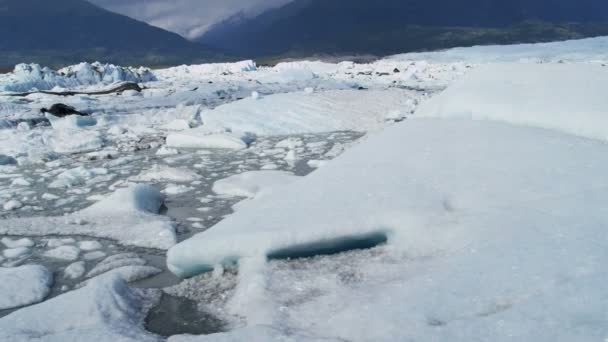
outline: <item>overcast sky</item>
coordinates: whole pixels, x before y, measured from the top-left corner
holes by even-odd
[[[149,23],[180,34],[188,38],[195,38],[199,36],[211,25],[241,11],[250,14],[256,14],[268,8],[279,6],[291,0],[88,0],[91,2],[111,10]]]

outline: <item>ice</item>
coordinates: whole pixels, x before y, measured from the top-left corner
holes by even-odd
[[[78,243],[78,247],[83,251],[92,251],[102,249],[102,244],[97,241],[82,241]]]
[[[28,247],[16,247],[12,248],[9,248],[4,250],[2,255],[6,258],[11,259],[15,259],[27,254],[31,251]]]
[[[53,281],[53,277],[52,273],[42,266],[34,265],[29,265],[13,268],[0,268],[0,297],[0,310],[14,308],[42,301],[50,292]],[[8,336],[3,333],[4,337]]]
[[[590,138],[608,139],[608,118],[605,114],[608,107],[608,99],[603,90],[604,85],[608,83],[608,68],[591,64],[534,64],[517,63],[513,64],[495,64],[477,68],[436,97],[424,103],[417,111],[417,115],[426,116],[454,118],[465,118],[493,120],[555,130]]]
[[[444,51],[423,53],[412,53],[393,56],[388,60],[423,60],[444,63],[462,62],[471,63],[519,62],[528,62],[532,61],[543,62],[559,62],[563,61],[572,62],[608,61],[608,37],[597,37],[593,38],[548,43],[503,45],[481,46],[449,49]]]
[[[73,261],[77,260],[80,254],[80,249],[74,246],[64,245],[66,246],[61,246],[54,249],[48,251],[44,253],[44,256],[50,258],[69,261]]]
[[[49,188],[67,188],[75,186],[84,184],[89,180],[97,176],[104,175],[108,175],[108,169],[102,168],[88,169],[82,166],[62,172],[56,176],[54,181],[49,184]]]
[[[180,168],[175,168],[161,165],[157,165],[146,171],[134,178],[134,180],[147,182],[152,181],[160,181],[183,182],[190,182],[195,180],[199,178],[199,175],[192,171],[186,169]]]
[[[49,121],[54,129],[61,130],[73,130],[85,127],[94,126],[97,124],[97,120],[92,117],[88,116],[84,116],[74,115],[68,116],[61,118],[55,116],[47,113],[45,116]]]
[[[404,122],[371,137],[309,176],[255,200],[215,226],[172,248],[167,255],[170,269],[178,275],[189,276],[238,259],[249,271],[240,280],[234,298],[241,298],[232,310],[249,322],[347,340],[509,340],[515,336],[520,340],[550,341],[562,336],[569,340],[593,340],[605,337],[606,288],[600,285],[608,273],[605,226],[608,221],[608,212],[604,210],[607,164],[607,144],[551,131],[492,122],[449,119],[417,119]],[[361,273],[339,277],[333,285],[327,283],[330,270],[318,280],[307,297],[293,288],[295,279],[309,279],[316,268],[291,274],[257,260],[296,257],[312,253],[321,254],[353,249],[348,240],[360,238],[366,243],[383,235],[387,245],[377,238],[379,258],[364,252],[362,259],[354,259]],[[510,333],[504,336],[504,326]],[[582,321],[576,317],[590,317]]]
[[[257,67],[255,62],[251,60],[240,61],[242,62],[230,63],[217,63],[185,66],[185,65],[166,69],[156,72],[160,77],[171,78],[183,77],[186,75],[193,78],[202,79],[212,76],[216,76],[225,73],[238,74],[256,71]]]
[[[148,278],[152,276],[156,275],[162,272],[162,270],[158,268],[151,266],[126,266],[122,267],[115,268],[105,273],[104,276],[110,275],[111,276],[116,275],[125,281],[129,283]]]
[[[71,238],[64,238],[62,239],[52,238],[47,241],[47,247],[52,248],[56,248],[61,246],[73,244],[76,242],[75,239]]]
[[[249,132],[260,135],[283,135],[314,132],[325,132],[345,130],[360,131],[367,131],[381,128],[385,125],[386,114],[397,109],[406,108],[413,110],[410,96],[414,96],[411,92],[395,89],[388,90],[370,90],[366,91],[352,90],[329,91],[311,94],[301,93],[274,94],[257,100],[249,98],[218,107],[212,110],[201,112],[201,118],[205,125],[213,127],[224,127],[241,132]]]
[[[86,270],[86,265],[84,261],[79,261],[71,264],[66,267],[64,271],[64,277],[66,278],[73,279],[77,279],[81,278],[84,274]]]
[[[247,134],[241,134],[230,132],[225,132],[219,133],[209,132],[205,126],[201,128],[186,130],[181,132],[169,134],[167,137],[167,146],[181,148],[206,148],[229,149],[233,149],[235,150],[247,148],[254,138]]]
[[[35,245],[34,241],[28,238],[15,239],[7,238],[9,237],[5,237],[0,240],[2,244],[8,248],[27,247],[32,247]]]
[[[216,194],[242,197],[253,198],[264,192],[270,191],[274,188],[286,185],[292,183],[300,178],[289,172],[277,171],[252,171],[243,173],[216,181],[213,186],[213,190]]]
[[[23,205],[20,201],[14,199],[6,202],[3,205],[4,210],[9,211],[18,209],[24,206]]]
[[[20,310],[0,319],[0,330],[7,341],[81,341],[85,340],[96,341],[105,341],[138,342],[148,341],[160,342],[161,338],[145,331],[143,327],[143,323],[147,312],[159,300],[160,294],[158,290],[130,289],[123,280],[117,276],[103,278],[91,282],[84,288],[64,294],[40,304]]]
[[[186,193],[195,190],[195,188],[187,186],[181,185],[168,185],[163,192],[164,193],[168,195],[177,195]]]
[[[157,215],[164,200],[164,196],[152,186],[140,184],[117,190],[109,197],[81,211],[62,217],[42,217],[20,218],[4,220],[0,228],[0,234],[29,235],[47,235],[51,234],[72,235],[84,235],[116,239],[122,244],[153,248],[166,249],[175,244],[176,238],[174,226],[168,218]]]
[[[125,68],[109,64],[102,64],[97,62],[92,64],[86,63],[82,63],[64,68],[57,71],[35,64],[20,64],[16,66],[13,72],[3,76],[7,79],[0,83],[0,91],[26,92],[33,89],[44,90],[50,90],[56,87],[67,88],[72,88],[80,86],[87,86],[99,84],[109,84],[122,81],[141,82],[147,82],[155,80],[153,73],[148,68]]]
[[[312,336],[307,334],[291,333],[289,335],[273,327],[258,325],[259,326],[250,327],[226,333],[217,334],[202,336],[183,335],[173,336],[168,339],[168,342],[238,342],[242,341],[255,342],[281,341],[283,342],[294,341],[300,341],[304,342],[309,341],[316,341],[337,342],[341,339],[323,338]]]
[[[17,164],[17,160],[14,158],[13,157],[1,154],[0,155],[0,166],[3,165],[15,165]]]

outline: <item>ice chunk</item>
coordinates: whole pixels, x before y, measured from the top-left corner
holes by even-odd
[[[45,258],[46,257],[63,260],[72,261],[77,260],[80,254],[80,249],[74,246],[64,245],[66,246],[61,246],[54,249],[48,251],[44,253]]]
[[[102,244],[97,241],[82,241],[78,243],[79,248],[84,251],[92,251],[101,249],[103,247]]]
[[[1,154],[0,155],[0,165],[15,165],[17,164],[17,160],[14,158],[13,157]]]
[[[64,277],[67,278],[72,279],[76,279],[81,278],[84,274],[86,270],[85,263],[84,261],[80,261],[70,264],[64,271]]]
[[[28,238],[15,239],[7,238],[9,237],[5,237],[0,240],[4,246],[8,248],[27,247],[32,247],[35,245],[34,241]]]
[[[252,135],[231,133],[227,132],[223,133],[211,133],[204,127],[188,130],[177,133],[172,133],[167,136],[167,146],[179,148],[190,148],[235,149],[237,150],[247,148],[249,144],[253,141]]]
[[[27,254],[30,253],[30,249],[27,247],[17,247],[13,248],[5,249],[3,252],[4,257],[8,258],[9,259],[13,259],[18,258]]]
[[[91,282],[85,287],[75,291],[67,293],[43,303],[20,310],[0,319],[0,330],[7,341],[79,341],[88,340],[103,341],[160,342],[159,337],[145,331],[143,323],[148,310],[160,299],[160,291],[156,290],[134,289],[129,288],[123,280],[117,276],[103,278]]]
[[[108,197],[83,210],[64,217],[43,217],[21,218],[4,220],[0,228],[0,234],[27,235],[47,235],[51,234],[70,235],[84,235],[115,239],[124,244],[145,247],[165,249],[176,243],[175,229],[170,219],[157,215],[164,200],[164,195],[151,186],[141,184],[118,190]]]
[[[13,199],[6,202],[3,205],[4,210],[9,211],[19,209],[24,206],[23,205],[20,201],[16,200]]]
[[[89,116],[72,115],[61,118],[55,116],[50,114],[45,114],[46,117],[49,121],[54,129],[59,130],[72,130],[84,127],[94,126],[97,124],[97,120]]]
[[[230,127],[233,131],[248,132],[260,135],[283,135],[314,132],[324,132],[345,130],[364,132],[381,128],[386,125],[386,113],[409,106],[408,101],[414,96],[411,92],[395,89],[389,90],[372,90],[364,92],[353,90],[335,90],[310,94],[300,92],[270,95],[256,100],[249,98],[234,102],[204,112],[200,115],[206,126],[215,127]],[[187,145],[182,147],[192,147]]]
[[[158,165],[157,165],[143,172],[139,175],[133,179],[137,181],[161,181],[184,182],[188,182],[195,181],[201,177],[195,172],[187,169],[181,168],[176,168]]]
[[[49,188],[60,188],[71,187],[85,184],[89,180],[97,176],[102,175],[107,175],[109,170],[102,168],[88,169],[82,166],[76,168],[65,171],[56,176],[54,181],[49,184]]]
[[[608,140],[608,118],[605,114],[608,107],[608,99],[603,91],[603,86],[608,83],[608,69],[599,65],[585,64],[533,64],[516,63],[490,65],[477,68],[455,83],[440,95],[422,104],[416,114],[423,116],[493,120],[554,130],[586,137]]]
[[[14,268],[0,268],[0,297],[0,310],[14,308],[35,303],[43,300],[50,292],[53,281],[53,274],[43,266],[33,265],[28,265]]]

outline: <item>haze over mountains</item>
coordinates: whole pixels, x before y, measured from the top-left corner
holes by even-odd
[[[608,34],[608,1],[601,0],[378,0],[296,0],[284,6],[268,11],[254,19],[237,15],[216,25],[198,40],[204,43],[219,48],[250,56],[265,56],[283,54],[304,55],[314,53],[367,53],[379,55],[418,50],[426,50],[480,44],[532,42],[556,40]]]
[[[8,66],[23,62],[35,62],[47,65],[56,65],[98,60],[122,64],[136,64],[159,65],[183,63],[200,62],[216,57],[218,53],[199,44],[191,42],[176,34],[103,9],[83,0],[0,0],[0,31],[2,35],[0,42],[0,66]]]

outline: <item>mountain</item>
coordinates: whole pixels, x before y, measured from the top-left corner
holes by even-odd
[[[482,44],[535,42],[567,39],[608,34],[608,1],[603,0],[373,0],[295,0],[282,7],[268,11],[254,18],[238,15],[214,26],[198,40],[205,44],[251,57],[276,55],[345,54],[373,54],[382,55],[401,52],[427,50]]]
[[[191,42],[178,35],[103,9],[83,0],[0,0],[0,68],[23,62],[35,62],[55,66],[95,60],[120,64],[132,64],[163,65],[201,61],[217,58],[221,54],[200,44]]]

